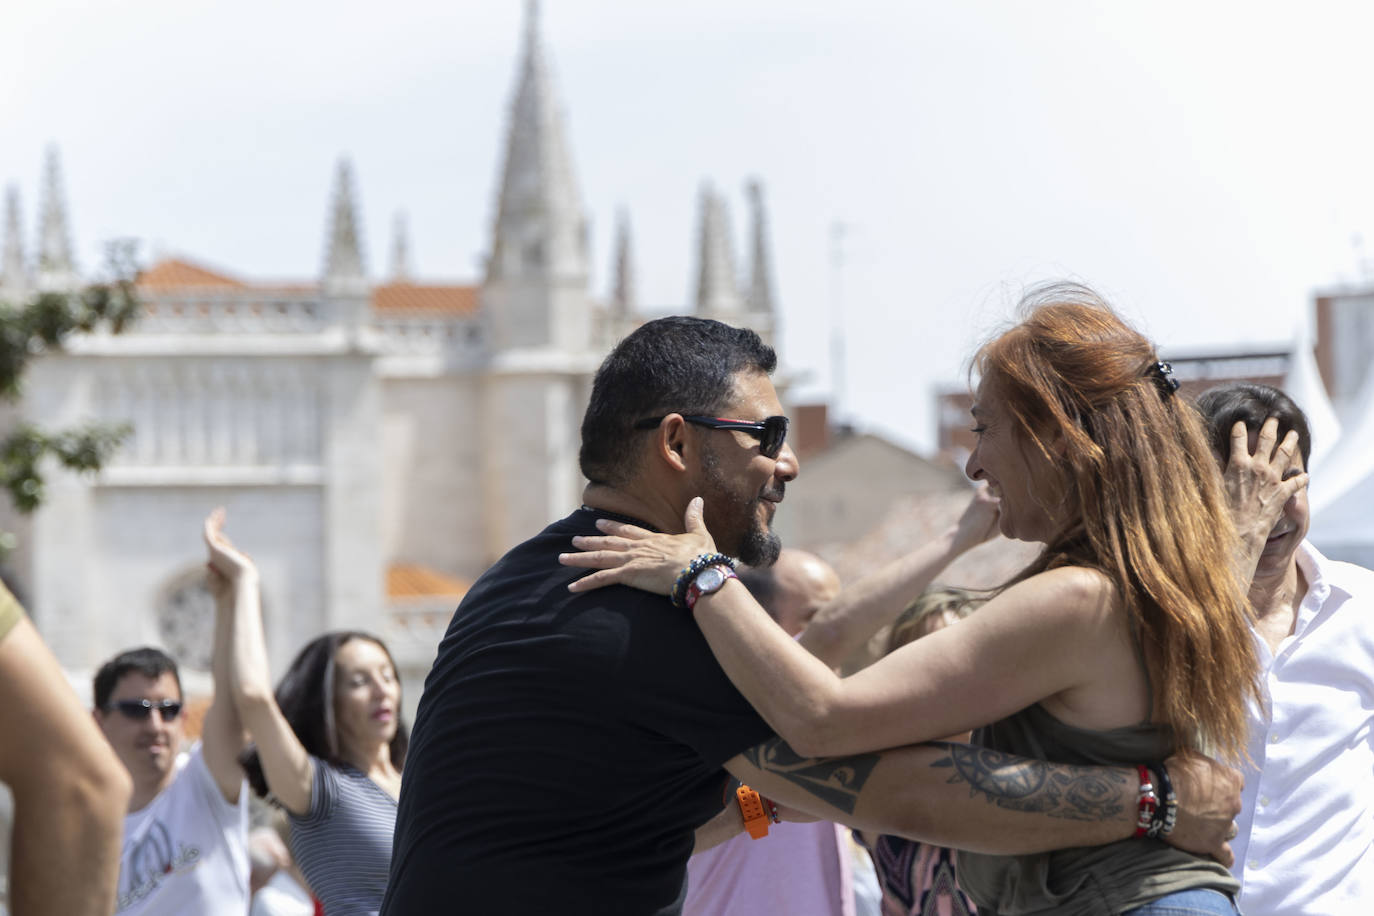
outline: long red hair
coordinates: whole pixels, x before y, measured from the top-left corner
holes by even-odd
[[[1243,752],[1246,736],[1245,699],[1261,697],[1245,586],[1234,568],[1236,537],[1217,468],[1199,416],[1190,403],[1172,391],[1157,366],[1155,345],[1125,323],[1092,289],[1061,282],[1033,289],[1022,301],[1023,320],[979,349],[973,366],[1014,420],[1020,440],[1052,463],[1061,472],[1067,523],[1015,582],[1056,566],[1077,565],[1098,569],[1114,581],[1149,664],[1154,696],[1154,720],[1173,727],[1178,744],[1196,749],[1211,746],[1234,755]]]

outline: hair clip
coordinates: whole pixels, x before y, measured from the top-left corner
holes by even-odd
[[[1170,363],[1162,361],[1156,361],[1146,373],[1153,377],[1160,386],[1161,394],[1168,396],[1178,391],[1181,382],[1172,377],[1172,367]]]

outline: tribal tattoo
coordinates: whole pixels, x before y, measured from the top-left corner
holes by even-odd
[[[968,782],[972,794],[981,794],[999,807],[1074,820],[1097,821],[1117,818],[1122,812],[1119,790],[1126,780],[1125,771],[1101,767],[1060,764],[1029,759],[985,748],[947,742],[931,742],[949,755],[932,763],[933,767],[953,769],[948,783]]]
[[[745,752],[744,756],[755,766],[785,778],[828,804],[847,813],[853,813],[860,792],[880,758],[879,754],[861,754],[843,758],[802,758],[782,738],[775,738]]]
[[[1110,768],[1049,763],[973,746],[946,742],[930,742],[930,746],[942,749],[946,753],[929,764],[933,768],[950,769],[948,784],[968,783],[971,795],[981,795],[998,807],[1074,820],[1095,821],[1113,819],[1121,816],[1120,787],[1129,781],[1125,771]],[[779,737],[744,752],[747,760],[756,767],[781,776],[827,804],[852,815],[862,789],[881,758],[881,754],[862,754],[841,758],[803,758]]]

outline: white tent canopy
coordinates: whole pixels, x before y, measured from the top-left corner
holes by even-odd
[[[1319,474],[1313,474],[1309,498],[1312,518],[1310,537],[1322,550],[1340,558],[1368,564],[1374,553],[1374,413],[1374,373],[1371,373],[1352,403],[1352,409],[1345,425],[1346,433],[1323,458]]]
[[[1299,327],[1295,340],[1295,346],[1282,389],[1304,412],[1308,421],[1311,443],[1311,454],[1308,464],[1309,472],[1318,469],[1340,440],[1342,431],[1341,424],[1319,372],[1309,334],[1305,323]]]

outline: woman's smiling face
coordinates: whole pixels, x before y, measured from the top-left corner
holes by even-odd
[[[1062,504],[1063,496],[1058,474],[1047,459],[1031,444],[1025,441],[993,385],[985,378],[979,386],[972,409],[977,442],[966,464],[966,474],[972,480],[986,480],[992,493],[1000,499],[999,528],[1004,536],[1024,541],[1047,542],[1064,520],[1052,516],[1048,507]]]

